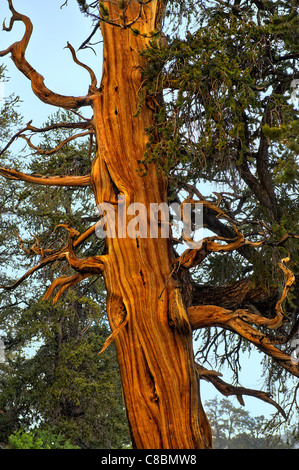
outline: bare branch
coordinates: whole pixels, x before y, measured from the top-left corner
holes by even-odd
[[[188,308],[188,315],[190,323],[193,329],[197,329],[205,327],[218,326],[225,328],[237,333],[241,336],[249,341],[275,360],[283,367],[294,375],[299,376],[299,368],[292,361],[290,357],[282,352],[275,346],[275,342],[270,340],[267,336],[248,324],[251,323],[273,329],[277,329],[284,323],[285,319],[282,308],[282,304],[288,294],[289,290],[295,279],[293,273],[283,264],[290,260],[287,258],[282,260],[279,264],[285,275],[286,280],[282,295],[275,307],[276,314],[274,318],[268,318],[244,309],[233,311],[212,305],[204,305]]]
[[[76,240],[72,240],[77,233],[70,231],[69,243],[60,250],[50,253],[50,250],[40,250],[38,254],[41,256],[47,255],[39,264],[33,267],[24,274],[21,278],[11,285],[6,286],[4,285],[0,285],[0,288],[7,290],[12,290],[19,286],[19,285],[33,274],[48,265],[53,263],[58,260],[67,260],[70,253],[73,249],[78,247],[94,233],[96,228],[96,223],[81,235],[76,231],[79,236]],[[90,275],[99,274],[99,272],[103,267],[103,263],[104,257],[101,257],[101,261],[97,256],[97,265],[94,264],[95,260],[91,261],[90,271]],[[87,274],[87,262],[83,258],[82,263],[82,272],[80,272],[80,260],[77,268],[78,274]],[[75,263],[72,258],[71,262],[74,267]]]
[[[99,355],[101,355],[109,346],[114,340],[121,330],[125,327],[128,322],[128,315],[126,314],[125,316],[119,324],[112,333],[106,340],[101,350],[98,354]]]
[[[232,320],[227,324],[227,328],[235,332],[256,346],[260,350],[272,358],[281,366],[293,375],[299,377],[299,369],[297,364],[293,361],[292,361],[291,357],[284,353],[273,344],[275,344],[265,335],[254,328],[244,321],[237,318]]]
[[[54,291],[58,286],[60,288],[59,289],[56,295],[53,300],[53,304],[57,303],[57,302],[61,296],[66,290],[71,288],[86,278],[92,276],[92,274],[87,273],[83,274],[77,273],[75,275],[69,276],[63,276],[53,281],[43,298],[43,300],[48,300],[52,295]]]
[[[27,123],[25,127],[18,131],[9,141],[6,145],[0,152],[0,156],[12,145],[14,141],[21,137],[24,132],[29,131],[36,133],[40,133],[47,132],[52,130],[61,129],[81,129],[92,128],[92,124],[88,121],[89,122],[78,122],[70,123],[68,122],[54,123],[48,126],[42,127],[44,128],[39,128],[32,126],[32,120]]]
[[[290,238],[298,238],[299,234],[290,233],[286,234],[279,242],[272,242],[265,239],[255,242],[245,239],[245,236],[237,229],[238,222],[232,219],[229,214],[222,210],[219,206],[222,196],[219,195],[217,204],[204,200],[199,200],[197,201],[191,198],[187,198],[181,205],[183,212],[183,204],[201,204],[211,210],[216,214],[216,219],[225,219],[230,225],[236,235],[235,238],[229,238],[218,236],[204,238],[201,242],[194,242],[189,233],[183,233],[183,239],[190,245],[196,248],[184,250],[183,254],[174,260],[174,271],[181,269],[190,269],[200,264],[209,254],[217,252],[224,253],[248,247],[260,247],[264,245],[275,246],[281,245]],[[220,241],[226,242],[226,244],[220,244],[215,242]],[[187,216],[187,214],[183,214],[183,218]],[[185,225],[191,227],[191,223]]]
[[[265,392],[246,388],[242,387],[237,387],[229,384],[219,378],[219,374],[214,371],[210,371],[200,365],[196,363],[196,368],[198,373],[201,378],[213,384],[217,390],[225,396],[235,395],[239,402],[243,406],[245,405],[243,395],[255,397],[264,401],[272,405],[282,414],[285,419],[287,419],[286,414],[282,408],[272,399],[270,394]]]
[[[11,52],[11,57],[17,68],[31,81],[32,89],[36,96],[42,101],[48,104],[68,109],[76,109],[83,106],[90,106],[92,103],[92,94],[87,94],[86,96],[76,97],[61,95],[53,92],[46,87],[44,83],[44,77],[37,72],[27,61],[25,58],[25,54],[33,29],[31,21],[28,17],[17,12],[13,7],[12,0],[8,0],[9,7],[12,15],[8,28],[3,23],[3,29],[6,31],[11,31],[15,22],[20,21],[24,23],[25,27],[25,32],[22,40],[11,45],[6,50],[0,51],[0,58]]]
[[[243,234],[235,226],[235,230],[237,235],[235,239],[226,239],[226,238],[217,236],[213,237],[208,237],[202,240],[199,248],[185,250],[180,257],[177,258],[174,262],[178,270],[182,268],[189,269],[194,267],[198,265],[210,254],[216,252],[229,252],[237,249],[244,245],[246,242]],[[215,240],[230,242],[225,245],[217,243],[215,243]]]
[[[0,166],[0,174],[6,178],[12,180],[17,180],[35,184],[39,185],[50,186],[67,186],[80,187],[91,186],[91,175],[79,176],[67,176],[69,175],[61,176],[47,176],[36,174],[26,174],[14,169],[6,169]]]
[[[18,136],[22,138],[26,141],[30,148],[34,149],[37,154],[42,155],[51,155],[57,152],[62,148],[69,142],[78,138],[84,137],[93,133],[94,132],[90,130],[85,132],[74,135],[72,135],[65,139],[61,142],[54,148],[50,150],[45,150],[35,146],[31,141],[30,138],[25,135],[20,135]]]
[[[88,66],[84,64],[77,59],[76,53],[74,49],[69,42],[67,44],[66,48],[70,49],[74,62],[80,66],[84,68],[89,72],[91,79],[91,85],[89,91],[93,93],[95,93],[97,90],[97,79],[95,74],[92,69]]]
[[[79,50],[82,49],[90,47],[91,46],[87,46],[87,45],[96,33],[97,31],[100,27],[100,20],[95,26],[93,30],[86,40],[80,45]]]
[[[249,312],[242,310],[233,312],[214,306],[200,306],[196,307],[188,307],[188,316],[192,328],[195,329],[206,327],[217,326],[227,329],[236,333],[253,344],[259,349],[271,357],[291,374],[299,377],[299,368],[291,359],[288,355],[279,350],[271,340],[265,335],[247,323]],[[267,324],[267,319],[256,316],[255,319],[252,315],[249,319],[260,325]],[[244,316],[246,320],[243,319]]]

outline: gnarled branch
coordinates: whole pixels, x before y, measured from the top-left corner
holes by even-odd
[[[68,276],[62,276],[54,281],[53,281],[43,298],[43,300],[48,300],[52,295],[54,291],[58,286],[60,288],[59,289],[56,295],[53,300],[53,304],[57,303],[57,302],[61,296],[66,290],[71,288],[86,278],[92,276],[92,274],[87,273],[83,274],[79,273],[74,274],[76,275]]]
[[[48,265],[54,263],[55,261],[70,260],[70,265],[76,270],[78,275],[97,275],[101,273],[104,267],[104,257],[96,257],[79,260],[74,254],[74,248],[78,247],[94,233],[96,228],[96,223],[81,235],[76,231],[65,225],[62,225],[70,231],[69,243],[60,250],[50,253],[50,250],[43,250],[39,249],[40,256],[47,255],[40,263],[29,270],[19,279],[14,283],[10,285],[1,285],[0,288],[7,290],[12,290],[19,286],[24,281],[36,272]],[[79,237],[75,241],[74,239],[75,235]],[[76,279],[80,279],[77,275]]]
[[[294,375],[299,376],[299,367],[292,361],[290,357],[278,349],[275,342],[270,340],[268,337],[249,324],[250,323],[272,329],[277,329],[284,323],[285,319],[282,308],[282,304],[288,294],[289,290],[295,279],[293,273],[283,264],[290,259],[285,257],[279,264],[286,277],[285,285],[281,297],[278,301],[275,308],[276,315],[271,319],[244,309],[233,311],[229,310],[213,305],[202,305],[188,308],[188,315],[191,326],[194,330],[205,327],[218,326],[228,329],[238,334],[255,345],[259,349],[269,355],[283,367]]]
[[[17,180],[35,184],[39,185],[50,186],[64,186],[83,187],[91,185],[91,175],[79,176],[70,176],[66,175],[62,176],[47,176],[36,174],[26,174],[14,169],[6,169],[0,166],[0,174],[6,178],[12,180]]]
[[[177,268],[177,270],[182,268],[189,269],[194,267],[200,264],[209,254],[217,252],[222,252],[220,253],[229,252],[238,249],[246,243],[244,236],[235,226],[235,230],[237,235],[235,239],[226,239],[226,238],[217,236],[213,237],[208,237],[202,240],[200,244],[199,248],[189,249],[185,250],[180,257],[177,258],[174,262],[174,264]],[[230,242],[224,245],[215,242],[216,240]]]
[[[46,87],[44,83],[44,77],[35,70],[27,61],[25,57],[26,49],[29,43],[33,28],[31,20],[26,16],[19,13],[13,8],[12,0],[8,0],[9,8],[12,14],[8,28],[3,23],[3,30],[7,31],[11,31],[15,22],[20,21],[24,23],[25,27],[25,32],[22,40],[11,45],[6,50],[0,51],[0,58],[11,52],[11,57],[17,68],[21,72],[31,81],[32,89],[36,96],[42,101],[48,104],[68,109],[76,109],[83,106],[88,106],[92,104],[92,94],[89,93],[85,96],[77,97],[61,95],[53,92]]]
[[[245,405],[243,395],[255,397],[264,401],[272,405],[282,414],[285,419],[287,419],[286,414],[282,408],[272,399],[270,394],[265,392],[246,388],[244,387],[237,387],[227,383],[220,378],[219,377],[220,374],[214,371],[210,371],[205,368],[197,363],[196,364],[196,369],[199,375],[199,377],[213,384],[216,389],[225,396],[235,395],[239,402],[243,406]]]
[[[188,307],[188,315],[191,326],[194,330],[205,327],[218,326],[236,333],[256,346],[260,350],[272,358],[284,368],[293,375],[299,377],[299,369],[289,356],[276,347],[275,343],[271,341],[268,337],[247,323],[242,317],[246,318],[249,314],[245,311],[240,311],[232,312],[228,310],[213,306]],[[267,321],[267,319],[259,318],[258,317],[254,319],[253,316],[249,319],[260,325]]]
[[[37,154],[44,155],[51,155],[57,152],[62,148],[69,142],[78,138],[83,137],[84,137],[93,133],[91,130],[85,132],[69,136],[61,142],[54,148],[50,150],[45,150],[35,146],[31,141],[30,139],[31,138],[21,134],[19,137],[23,138],[26,141],[30,148],[34,149]]]
[[[294,274],[284,264],[289,261],[289,258],[283,258],[279,264],[280,268],[282,269],[285,275],[286,279],[285,285],[281,297],[276,304],[275,309],[276,315],[272,318],[268,318],[253,312],[247,309],[239,309],[235,311],[227,310],[223,308],[214,306],[206,305],[197,306],[193,307],[189,307],[188,312],[193,320],[192,321],[193,325],[197,324],[197,328],[201,328],[201,324],[205,322],[205,321],[215,323],[219,322],[224,323],[229,322],[234,318],[239,318],[247,322],[256,324],[254,325],[264,326],[270,329],[277,329],[284,323],[285,317],[282,308],[282,303],[286,298],[291,287],[295,280]]]
[[[85,122],[68,122],[54,123],[49,125],[42,128],[38,128],[32,125],[32,120],[27,123],[25,127],[20,130],[14,135],[0,152],[0,156],[12,145],[14,141],[23,136],[24,132],[29,131],[33,133],[40,133],[47,132],[52,130],[61,129],[81,129],[92,128],[92,123],[88,120]]]

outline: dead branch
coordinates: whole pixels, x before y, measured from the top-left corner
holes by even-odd
[[[119,333],[126,325],[128,322],[128,316],[127,314],[124,318],[115,329],[112,333],[106,340],[101,350],[98,354],[99,355],[101,355],[109,346],[115,339],[116,337]]]
[[[200,204],[207,207],[215,212],[218,219],[225,219],[232,227],[236,235],[234,239],[217,236],[204,238],[201,242],[194,242],[190,233],[186,233],[185,226],[182,236],[185,241],[190,245],[196,247],[185,250],[180,257],[179,257],[174,261],[174,265],[178,271],[180,268],[189,269],[198,265],[211,253],[216,252],[229,252],[239,248],[245,244],[245,237],[238,229],[235,223],[228,214],[223,211],[218,205],[206,200],[199,200],[197,201],[191,198],[187,198],[181,205],[181,209],[183,213],[183,218],[187,217],[183,207],[186,204]],[[226,245],[217,243],[214,241],[223,241],[227,243]],[[188,224],[183,224],[188,227]],[[189,225],[191,228],[190,222]]]
[[[18,233],[19,232],[15,232],[18,238],[20,245],[21,250],[22,250],[29,256],[33,254],[39,256],[43,259],[44,258],[46,254],[48,254],[52,253],[52,249],[45,249],[45,250],[40,246],[40,242],[38,238],[34,235],[35,243],[28,249],[27,250],[24,246],[23,240]]]
[[[187,198],[181,205],[183,216],[183,221],[187,214],[183,212],[183,204],[201,204],[216,213],[216,219],[225,219],[229,224],[237,236],[233,238],[228,238],[220,236],[207,237],[199,242],[194,242],[190,232],[183,231],[182,237],[188,244],[196,247],[187,249],[179,257],[174,260],[174,271],[181,269],[189,269],[198,266],[209,254],[218,252],[222,253],[237,250],[248,247],[260,247],[264,245],[275,246],[279,246],[283,244],[290,238],[299,238],[299,235],[290,232],[283,236],[278,242],[274,242],[263,239],[262,240],[254,242],[244,238],[246,237],[241,233],[237,227],[238,223],[230,217],[230,215],[221,209],[219,205],[222,196],[220,195],[220,197],[217,204],[204,200],[199,200],[197,201],[191,198]],[[188,227],[191,227],[191,221],[185,221],[190,223],[183,224]],[[225,244],[215,243],[217,241],[221,241],[227,243]]]
[[[188,308],[188,315],[191,326],[194,330],[205,327],[218,326],[228,329],[238,334],[255,345],[259,349],[269,355],[283,367],[294,375],[299,377],[299,368],[292,362],[291,358],[276,347],[276,342],[271,340],[264,334],[249,324],[250,323],[272,329],[277,329],[284,323],[285,317],[282,308],[282,304],[288,294],[289,290],[295,279],[294,274],[283,264],[290,259],[285,257],[279,264],[285,275],[286,279],[285,285],[281,297],[276,304],[275,310],[276,314],[273,318],[268,318],[244,309],[233,311],[212,305],[202,305]]]
[[[83,274],[77,273],[75,275],[69,276],[62,276],[54,281],[53,281],[43,298],[43,300],[48,300],[52,295],[54,291],[58,286],[60,288],[59,289],[57,293],[53,299],[53,304],[57,303],[57,302],[63,293],[68,289],[70,289],[84,279],[91,276],[93,275],[88,273]]]
[[[210,371],[200,365],[196,363],[196,367],[199,377],[213,384],[217,390],[225,396],[235,396],[243,407],[245,405],[243,395],[255,397],[264,401],[274,406],[282,415],[286,419],[287,419],[285,411],[272,399],[270,394],[265,392],[246,388],[242,387],[237,387],[227,383],[218,377],[222,375],[214,371]]]
[[[30,148],[34,149],[37,154],[42,155],[51,155],[57,152],[62,148],[69,142],[78,138],[84,137],[93,133],[94,132],[90,130],[85,132],[69,136],[69,137],[65,139],[61,142],[54,148],[50,150],[45,150],[35,146],[31,141],[31,138],[26,136],[26,135],[21,134],[18,136],[22,138],[26,141]]]
[[[197,324],[197,328],[201,328],[200,324],[205,321],[215,323],[220,322],[224,323],[229,322],[234,318],[239,318],[246,322],[253,323],[260,326],[264,326],[270,329],[277,329],[285,322],[286,318],[282,309],[282,305],[287,296],[290,289],[295,280],[294,274],[284,264],[289,261],[289,258],[283,258],[279,264],[280,268],[283,270],[286,280],[281,297],[276,304],[275,309],[276,315],[272,318],[265,317],[255,312],[254,313],[247,309],[239,309],[235,311],[227,310],[220,307],[204,305],[192,307],[189,307],[188,312],[191,316],[193,325]]]
[[[90,75],[91,79],[91,84],[89,90],[92,93],[96,93],[97,89],[97,79],[95,74],[93,70],[88,66],[79,61],[76,55],[76,53],[74,49],[68,41],[66,48],[68,48],[71,52],[74,62],[78,65],[82,67],[88,71]]]
[[[39,185],[50,186],[69,186],[80,187],[91,186],[91,178],[90,174],[83,176],[70,176],[66,175],[62,176],[47,176],[36,174],[26,174],[14,169],[7,169],[0,166],[0,175],[8,179],[13,180],[17,180],[35,184]]]
[[[40,263],[29,270],[19,279],[14,283],[10,285],[0,285],[0,289],[12,290],[19,286],[19,285],[36,272],[48,265],[52,264],[56,261],[70,260],[76,270],[78,275],[90,274],[91,275],[99,274],[104,269],[104,257],[99,257],[91,258],[90,265],[90,269],[88,269],[89,258],[80,260],[83,262],[80,267],[80,261],[75,256],[73,250],[77,248],[95,232],[96,224],[95,224],[80,235],[79,232],[75,231],[68,226],[63,225],[64,228],[68,227],[70,234],[68,244],[61,249],[62,250],[55,251],[49,254],[49,251],[43,249],[43,253],[48,255]],[[74,241],[74,237],[79,234],[78,238]],[[71,250],[72,257],[69,255]],[[76,268],[75,268],[76,260],[77,262]],[[75,277],[79,280],[79,276]],[[40,250],[40,255],[43,255]]]
[[[97,31],[100,27],[100,20],[95,26],[91,33],[85,41],[80,45],[79,50],[82,49],[89,48],[91,47],[87,45],[96,33]]]
[[[0,156],[12,145],[14,141],[18,139],[24,132],[29,131],[33,133],[42,133],[47,132],[52,130],[63,129],[84,129],[88,128],[92,129],[92,124],[90,121],[82,122],[75,122],[71,123],[67,122],[56,123],[46,126],[42,128],[38,128],[32,125],[32,120],[27,123],[25,127],[20,130],[14,135],[12,137],[6,145],[0,152]]]
[[[257,348],[265,353],[272,358],[284,368],[293,375],[299,377],[299,368],[291,359],[288,355],[284,353],[276,347],[276,343],[272,341],[265,335],[250,325],[247,321],[251,321],[258,325],[263,325],[268,323],[268,319],[261,317],[251,315],[246,311],[243,310],[234,312],[214,306],[200,306],[188,308],[188,315],[191,326],[194,330],[199,328],[217,326],[224,328],[236,333],[256,346]]]
[[[235,250],[239,248],[245,244],[245,239],[243,234],[235,227],[235,230],[237,235],[235,239],[226,239],[226,238],[217,236],[213,237],[208,237],[202,240],[200,244],[199,248],[189,249],[185,250],[180,257],[179,257],[173,262],[177,270],[182,269],[180,268],[188,269],[192,268],[200,264],[209,254],[217,252],[222,252],[220,253],[229,252]],[[225,245],[217,243],[215,243],[215,240],[230,242]]]
[[[64,292],[88,277],[102,274],[104,269],[104,256],[96,256],[82,259],[78,259],[74,251],[74,238],[79,235],[79,232],[68,225],[60,224],[55,227],[54,232],[59,227],[65,227],[69,232],[69,237],[67,249],[57,258],[65,257],[70,267],[74,269],[77,273],[71,276],[63,276],[53,281],[47,291],[43,299],[44,300],[49,299],[56,288],[59,287],[59,290],[53,300],[53,304],[55,304]]]
[[[255,328],[250,325],[246,322],[239,318],[236,318],[231,320],[226,324],[226,328],[238,334],[248,341],[256,346],[260,350],[275,360],[278,364],[289,372],[293,375],[299,377],[299,370],[298,365],[293,362],[290,356],[284,353],[279,349],[275,346],[275,342],[271,341],[266,335],[260,332]]]
[[[44,83],[44,77],[40,74],[29,64],[25,58],[25,53],[30,40],[33,29],[32,22],[28,17],[17,12],[13,6],[12,0],[8,0],[8,4],[12,15],[8,28],[4,22],[3,26],[3,30],[7,31],[11,31],[15,22],[20,20],[25,26],[25,32],[23,37],[20,42],[16,42],[7,48],[6,50],[0,51],[0,57],[4,57],[11,52],[11,58],[20,72],[22,72],[31,82],[32,89],[36,96],[42,101],[48,104],[68,109],[76,109],[83,106],[91,106],[93,94],[89,93],[85,96],[77,97],[60,95],[47,88]]]

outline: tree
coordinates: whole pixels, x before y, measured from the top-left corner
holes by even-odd
[[[11,449],[78,449],[78,447],[73,446],[68,440],[64,440],[62,436],[54,434],[50,432],[41,431],[37,432],[24,432],[18,431],[11,435],[9,441]]]
[[[229,400],[225,399],[219,400],[216,398],[206,401],[205,406],[207,410],[207,415],[214,430],[213,435],[213,445],[215,449],[228,448],[236,449],[239,448],[243,449],[282,448],[295,448],[296,444],[296,429],[292,428],[287,430],[287,434],[284,436],[279,435],[276,430],[269,428],[269,424],[263,415],[252,417],[249,412],[239,407],[233,406]]]
[[[103,72],[100,87],[93,71],[79,60],[73,46],[67,44],[75,62],[89,71],[91,82],[87,95],[78,97],[60,95],[48,89],[43,78],[27,61],[26,52],[32,32],[31,20],[14,9],[12,2],[8,0],[12,16],[7,31],[11,30],[16,21],[22,21],[26,29],[23,39],[0,53],[2,57],[10,53],[17,68],[30,80],[34,92],[44,103],[72,110],[92,106],[94,117],[71,124],[76,133],[72,138],[84,135],[96,141],[97,151],[89,175],[76,174],[53,176],[26,174],[16,169],[0,168],[3,176],[40,185],[91,186],[101,217],[101,221],[82,233],[70,226],[65,226],[70,238],[62,249],[39,248],[40,262],[18,281],[5,289],[11,289],[33,273],[56,262],[67,262],[75,273],[55,279],[44,295],[47,300],[58,289],[54,302],[68,289],[91,276],[103,275],[107,292],[107,313],[112,332],[101,353],[115,340],[125,403],[134,448],[208,448],[212,446],[211,429],[200,399],[199,378],[206,378],[226,395],[236,394],[241,403],[245,394],[253,395],[274,404],[283,413],[267,393],[228,385],[214,372],[195,362],[193,348],[193,331],[204,329],[206,336],[215,327],[236,334],[261,350],[293,376],[299,376],[297,361],[279,346],[289,342],[298,329],[297,308],[289,301],[284,312],[282,306],[293,285],[293,296],[298,295],[292,270],[296,271],[295,225],[298,219],[294,194],[296,174],[296,109],[288,100],[287,92],[296,73],[296,29],[298,20],[294,1],[288,3],[277,1],[205,2],[148,0],[88,3],[84,0],[77,1],[81,10],[94,20],[92,34],[81,44],[81,49],[91,46],[92,40],[100,30],[103,41]],[[212,259],[219,261],[218,255],[226,254],[236,272],[233,281],[225,285],[199,285],[192,274],[194,269]],[[229,194],[218,194],[217,200],[203,198],[196,184],[200,179],[229,185]],[[171,202],[177,202],[184,217],[180,239],[174,235],[164,207]],[[78,250],[95,232],[100,237],[105,235],[105,252],[80,258]],[[197,205],[203,208],[204,225],[214,234],[197,243],[193,239]],[[44,155],[44,150],[33,145],[29,136],[49,129],[38,129],[29,122],[13,139],[22,136],[38,155]],[[177,244],[184,242],[189,247],[180,254]],[[173,28],[169,37],[163,33],[168,23]],[[58,150],[71,139],[64,139],[53,151]],[[113,225],[114,215],[121,223]],[[124,213],[128,224],[122,224]],[[152,222],[156,231],[150,232]],[[58,127],[65,128],[63,121]]]

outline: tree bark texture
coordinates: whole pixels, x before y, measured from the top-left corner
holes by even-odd
[[[150,238],[149,234],[144,238],[121,237],[116,228],[116,237],[107,239],[107,252],[104,275],[107,291],[107,312],[112,331],[120,330],[115,339],[125,402],[133,444],[136,448],[171,449],[207,448],[211,446],[211,431],[200,401],[199,383],[194,362],[192,342],[192,331],[182,298],[179,284],[169,278],[173,256],[169,238]],[[135,202],[144,204],[147,209],[150,203],[167,202],[167,190],[165,177],[156,171],[154,164],[148,166],[146,174],[141,175],[138,160],[142,159],[148,139],[145,129],[152,124],[152,112],[145,104],[137,118],[133,116],[138,106],[138,97],[142,84],[141,69],[143,65],[140,53],[146,42],[144,36],[134,36],[130,30],[103,23],[104,53],[103,75],[99,95],[94,98],[94,123],[98,145],[97,154],[92,167],[91,179],[97,204],[105,202],[116,205],[117,197],[125,197],[127,206]],[[160,1],[152,1],[144,11],[138,29],[146,35],[156,27],[159,15]],[[139,7],[138,2],[132,2],[127,15],[133,18],[138,15]],[[107,3],[111,18],[115,17],[117,6]]]

